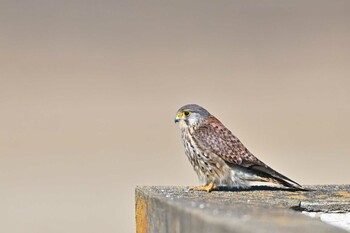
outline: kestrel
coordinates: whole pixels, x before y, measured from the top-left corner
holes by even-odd
[[[185,152],[194,169],[203,185],[196,187],[189,187],[190,190],[194,190],[211,191],[217,188],[223,186],[231,188],[248,188],[256,186],[260,186],[291,189],[294,190],[305,190],[302,186],[274,170],[258,159],[241,143],[239,139],[232,134],[219,120],[202,107],[195,104],[190,104],[180,108],[177,112],[175,122],[179,127],[181,131]]]

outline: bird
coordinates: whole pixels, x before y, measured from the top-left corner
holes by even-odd
[[[176,113],[175,122],[180,129],[182,137],[185,153],[198,176],[202,184],[201,186],[192,186],[188,187],[188,191],[205,191],[209,192],[222,187],[238,189],[248,189],[262,187],[282,189],[286,189],[296,191],[307,191],[299,184],[271,168],[252,154],[234,134],[219,121],[216,117],[212,115],[204,108],[196,104],[189,104],[180,108]]]

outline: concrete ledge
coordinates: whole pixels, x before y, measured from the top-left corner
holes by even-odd
[[[137,187],[135,191],[136,199],[136,227],[138,233],[169,232],[169,233],[200,232],[216,232],[220,233],[225,232],[326,232],[348,232],[339,228],[324,223],[319,220],[306,216],[295,210],[306,211],[319,211],[331,213],[344,213],[349,212],[350,202],[350,185],[329,185],[325,186],[307,186],[315,191],[305,192],[301,191],[295,192],[280,190],[246,190],[224,191],[216,191],[209,193],[193,191],[189,192],[185,192],[183,187]]]

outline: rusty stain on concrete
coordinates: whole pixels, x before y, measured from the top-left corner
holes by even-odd
[[[323,194],[319,194],[321,195],[317,195],[317,199],[324,199],[329,198],[329,195]]]
[[[304,200],[308,198],[304,195],[302,194],[291,194],[287,196],[289,197],[287,198],[289,198],[300,200]]]
[[[136,232],[139,233],[146,233],[147,231],[147,224],[148,226],[147,217],[147,208],[146,201],[143,197],[139,196],[137,196],[136,201]]]
[[[335,192],[335,195],[338,195],[342,197],[346,197],[350,198],[350,191],[339,191]]]

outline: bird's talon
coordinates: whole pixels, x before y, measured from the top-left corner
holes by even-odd
[[[210,192],[216,189],[216,186],[215,185],[211,183],[212,184],[210,184],[203,186],[189,186],[187,189],[187,191],[203,191]]]

